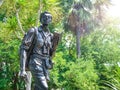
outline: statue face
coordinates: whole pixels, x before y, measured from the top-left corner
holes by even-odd
[[[52,17],[51,14],[47,13],[42,13],[44,14],[41,14],[40,20],[42,24],[48,24],[52,21]]]

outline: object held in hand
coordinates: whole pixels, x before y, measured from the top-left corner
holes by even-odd
[[[56,49],[61,38],[61,34],[59,33],[55,33],[57,32],[53,33],[53,43],[51,56],[53,57],[55,54]]]

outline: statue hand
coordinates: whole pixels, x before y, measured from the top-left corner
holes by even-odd
[[[25,78],[27,75],[26,71],[20,71],[20,77]]]
[[[20,71],[20,77],[26,82],[28,82],[29,81],[26,71]]]

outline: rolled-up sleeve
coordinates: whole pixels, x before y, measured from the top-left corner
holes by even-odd
[[[22,49],[27,50],[25,51],[29,50],[34,39],[35,34],[34,29],[35,28],[31,28],[25,35],[22,41],[21,48]]]

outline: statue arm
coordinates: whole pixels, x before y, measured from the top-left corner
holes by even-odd
[[[31,45],[33,41],[34,35],[34,28],[31,28],[26,34],[23,39],[22,43],[20,47],[20,68],[21,72],[24,72],[25,71],[25,67],[26,63],[28,50],[29,50]]]
[[[21,71],[25,71],[25,66],[27,57],[27,53],[25,49],[23,49],[21,50],[20,61],[20,69]]]

